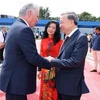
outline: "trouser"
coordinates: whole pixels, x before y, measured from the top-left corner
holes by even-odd
[[[27,96],[25,95],[19,95],[8,93],[6,93],[6,100],[27,100]]]
[[[98,70],[100,73],[100,51],[94,50],[92,50],[93,57],[94,61],[94,64],[93,69]]]
[[[73,96],[65,95],[58,93],[58,100],[80,100],[81,96],[82,95],[77,96]]]
[[[0,61],[3,61],[3,54],[4,48],[0,49]]]

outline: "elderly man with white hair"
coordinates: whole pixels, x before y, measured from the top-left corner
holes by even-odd
[[[6,37],[5,52],[5,58],[3,63],[2,66],[1,74],[0,87],[1,90],[6,93],[6,100],[27,100],[27,96],[25,95],[33,93],[36,91],[36,78],[37,66],[41,68],[42,67],[49,69],[51,68],[50,62],[39,55],[36,48],[35,40],[33,32],[31,28],[37,23],[39,15],[39,10],[38,6],[31,3],[30,3],[28,4],[27,4],[21,9],[19,13],[19,17],[16,22],[12,25],[8,31],[7,38]]]

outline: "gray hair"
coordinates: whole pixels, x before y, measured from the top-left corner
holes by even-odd
[[[27,3],[29,4],[24,5],[19,12],[19,16],[23,16],[26,15],[29,10],[35,11],[37,9],[39,12],[39,7],[36,5],[32,3]]]
[[[77,25],[79,20],[78,15],[74,12],[68,12],[60,14],[63,15],[67,16],[67,18],[74,21],[75,25]]]

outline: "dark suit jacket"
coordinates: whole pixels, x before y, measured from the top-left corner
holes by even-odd
[[[94,44],[97,34],[94,33],[91,40],[90,44],[90,48],[94,49],[93,48]]]
[[[19,19],[11,26],[11,27],[8,32],[6,40],[5,53],[5,58],[2,67],[0,85],[0,89],[5,92],[15,94],[23,94],[21,95],[29,94],[35,92],[36,88],[36,76],[37,66],[41,68],[42,67],[50,69],[50,65],[49,61],[40,56],[37,52],[35,41],[35,39],[32,31],[30,27],[27,26],[23,20]]]
[[[79,30],[76,30],[72,36],[68,39],[64,45],[64,46],[60,51],[59,55],[58,55],[57,59],[55,59],[51,60],[51,65],[56,67],[57,68],[56,77],[56,87],[59,93],[66,95],[71,95],[75,96],[79,95],[83,93],[89,92],[84,81],[84,69],[85,57],[87,53],[88,48],[88,44],[87,37],[83,34],[81,34]]]
[[[100,34],[94,34],[93,36],[90,44],[90,48],[94,49],[92,50],[96,50],[100,51]]]

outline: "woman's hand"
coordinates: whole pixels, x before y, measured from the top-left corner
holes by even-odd
[[[38,74],[38,79],[41,79],[42,73],[40,70]]]
[[[0,43],[0,49],[4,48],[5,44],[6,43],[1,42],[3,43]]]

